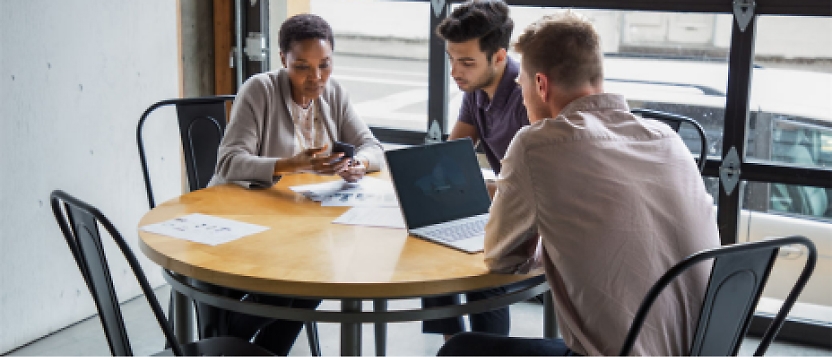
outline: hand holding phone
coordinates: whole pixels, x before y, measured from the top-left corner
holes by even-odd
[[[341,159],[335,162],[340,161],[344,159],[353,159],[355,152],[355,147],[351,144],[335,141],[333,145],[332,153],[336,153],[340,152],[344,154]]]

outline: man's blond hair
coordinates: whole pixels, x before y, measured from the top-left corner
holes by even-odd
[[[523,68],[527,75],[533,76],[537,73],[543,73],[550,77],[555,84],[564,89],[569,90],[574,89],[588,83],[598,86],[603,80],[603,54],[601,50],[599,36],[590,22],[577,14],[570,11],[545,16],[527,27],[515,45],[515,50],[522,55]]]

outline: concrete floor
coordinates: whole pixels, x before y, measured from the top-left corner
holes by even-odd
[[[44,356],[59,355],[66,356],[109,355],[110,353],[99,319],[95,316],[85,320],[10,352],[10,356],[40,355]],[[135,355],[149,355],[161,350],[164,343],[162,335],[144,299],[138,298],[125,303],[122,308]],[[442,344],[442,336],[422,334],[420,322],[388,324],[388,355],[433,356]],[[542,306],[535,303],[520,303],[511,306],[512,336],[542,336]],[[767,355],[812,356],[832,356],[832,351],[819,348],[803,346],[780,342],[774,342],[769,349]],[[337,355],[339,351],[339,328],[337,324],[321,323],[318,328],[321,340],[321,347],[324,355]],[[362,354],[367,355],[374,355],[372,325],[364,325]],[[305,335],[302,331],[289,355],[295,356],[309,355],[309,349]],[[741,347],[740,355],[751,355],[758,341],[753,338],[747,338]],[[391,301],[390,309],[418,306],[419,300]],[[167,306],[169,287],[165,286],[157,289],[156,294],[163,306]],[[324,301],[321,308],[338,309],[337,303]]]

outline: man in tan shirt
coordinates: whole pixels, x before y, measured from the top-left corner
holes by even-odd
[[[624,97],[603,92],[603,59],[597,34],[590,23],[571,12],[545,17],[528,27],[515,46],[523,57],[518,78],[531,124],[516,134],[503,161],[485,237],[485,263],[495,273],[524,273],[542,266],[550,284],[562,340],[524,339],[473,333],[458,334],[440,350],[440,355],[553,355],[558,354],[617,355],[634,316],[648,290],[668,268],[692,253],[720,245],[712,202],[692,157],[679,135],[665,124],[632,116]],[[639,355],[686,355],[691,343],[710,269],[701,265],[681,276],[656,301],[632,352]]]

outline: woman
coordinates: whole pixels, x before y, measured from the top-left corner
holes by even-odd
[[[317,15],[303,14],[286,19],[279,30],[279,45],[283,69],[253,76],[241,87],[232,107],[231,118],[219,149],[217,168],[209,186],[232,182],[248,187],[270,187],[286,173],[309,172],[325,175],[337,174],[349,181],[357,181],[368,171],[378,170],[382,161],[383,149],[365,123],[357,116],[344,91],[330,76],[333,68],[333,35],[330,26]],[[255,343],[279,355],[287,355],[303,325],[302,322],[270,319],[227,311],[226,334],[249,340],[253,338]],[[320,300],[298,299],[252,294],[248,294],[242,299],[266,304],[314,309],[320,304]],[[352,144],[356,148],[354,159],[340,159],[343,153],[331,153],[332,144],[336,141]]]
[[[282,175],[297,172],[312,172],[325,175],[337,174],[349,181],[359,180],[367,171],[377,171],[382,163],[383,149],[365,123],[358,117],[349,101],[346,93],[337,82],[329,78],[333,69],[333,37],[331,27],[317,15],[304,14],[291,17],[282,24],[279,35],[280,56],[284,69],[256,75],[247,80],[240,89],[232,109],[231,118],[219,150],[216,172],[208,186],[232,182],[248,187],[271,187]],[[331,154],[332,144],[335,140],[355,145],[356,151],[354,160],[338,160],[342,154]]]

